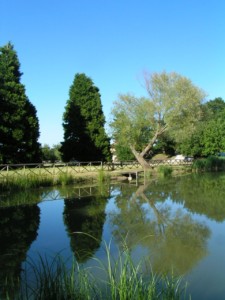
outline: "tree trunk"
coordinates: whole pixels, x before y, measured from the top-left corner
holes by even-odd
[[[143,150],[140,155],[143,157],[144,157],[144,155],[148,153],[151,148],[152,148],[154,144],[157,140],[159,136],[160,136],[166,131],[167,127],[166,125],[161,128],[160,129],[160,125],[158,125],[158,127],[156,131],[154,136],[153,137],[149,142],[148,144]]]
[[[151,140],[150,140],[148,144],[143,150],[141,153],[137,152],[133,146],[131,145],[130,144],[130,148],[132,152],[137,160],[142,166],[144,169],[149,168],[150,168],[149,164],[148,164],[144,158],[144,157],[149,151],[153,146],[154,144],[157,140],[159,136],[163,134],[166,130],[167,129],[167,125],[160,127],[160,124],[158,124],[158,127],[154,135]]]
[[[144,169],[148,168],[150,167],[146,160],[145,160],[141,154],[137,152],[133,146],[130,146],[130,148],[132,152],[137,160],[141,165]]]

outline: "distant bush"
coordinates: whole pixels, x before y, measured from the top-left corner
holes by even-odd
[[[225,170],[225,159],[223,158],[218,157],[214,156],[208,156],[210,157],[200,159],[196,159],[193,164],[192,167],[193,170],[198,171],[221,171]]]

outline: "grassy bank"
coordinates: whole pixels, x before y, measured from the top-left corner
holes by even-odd
[[[34,168],[18,169],[7,171],[1,171],[0,184],[0,189],[3,191],[8,191],[25,190],[35,188],[51,186],[67,185],[75,183],[88,182],[95,182],[102,183],[110,180],[111,176],[119,176],[119,172],[124,171],[130,172],[133,166],[123,165],[125,166],[119,168],[117,172],[112,170],[105,170],[100,166],[82,166],[68,167],[70,166],[63,167],[39,169]],[[176,165],[160,165],[145,171],[145,175],[148,177],[157,176],[166,177],[177,174],[188,173],[192,171],[196,172],[211,171],[225,171],[225,159],[212,156],[204,159],[196,159],[193,163],[193,165],[182,166]],[[143,169],[139,165],[139,171]]]
[[[181,299],[187,299],[186,294],[186,286],[180,278],[174,276],[172,271],[170,275],[158,274],[154,274],[151,268],[151,263],[147,260],[142,260],[138,263],[134,264],[130,253],[127,248],[119,254],[118,258],[114,259],[111,254],[110,245],[105,248],[107,258],[105,263],[95,257],[94,259],[96,266],[86,269],[74,261],[70,268],[67,267],[68,263],[62,259],[61,255],[57,255],[50,261],[46,258],[40,257],[38,262],[28,262],[24,271],[21,282],[21,287],[18,292],[14,295],[14,299],[23,300],[33,299],[44,300],[82,299],[117,300],[134,300]],[[12,295],[12,282],[11,280],[10,291]],[[101,274],[99,277],[94,274],[97,269],[97,274]]]
[[[63,174],[58,175],[60,176],[51,176],[53,175],[45,176],[31,175],[11,176],[0,181],[0,189],[3,191],[18,191],[30,189],[35,188],[44,187],[57,186],[61,185],[62,186],[71,184],[75,182],[79,183],[85,180],[81,177],[75,177],[70,174],[66,173]]]

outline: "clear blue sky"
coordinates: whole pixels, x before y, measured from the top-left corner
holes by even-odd
[[[0,0],[0,46],[4,45],[10,41],[17,52],[23,73],[22,82],[25,86],[27,95],[30,100],[36,107],[40,125],[40,142],[52,145],[63,141],[62,117],[68,96],[69,89],[76,73],[84,73],[91,78],[100,90],[103,109],[107,121],[109,121],[111,108],[119,93],[131,92],[138,96],[146,94],[140,83],[144,69],[150,72],[175,71],[189,78],[198,86],[207,92],[209,100],[221,96],[225,101],[225,0],[53,0]]]

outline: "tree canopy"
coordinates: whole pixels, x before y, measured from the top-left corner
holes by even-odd
[[[26,96],[24,84],[19,83],[22,75],[20,71],[20,64],[15,50],[12,44],[10,43],[0,48],[0,105],[1,109],[0,114],[0,162],[4,163],[37,162],[40,160],[40,146],[38,142],[39,134],[39,123],[36,114],[36,109]]]
[[[196,130],[194,135],[186,138],[183,142],[177,145],[177,149],[179,149],[183,154],[187,154],[198,157],[203,157],[211,155],[217,155],[222,152],[225,152],[225,138],[224,134],[225,130],[225,103],[221,97],[213,99],[207,102],[202,105],[202,111],[204,112],[202,120],[197,124]]]
[[[123,145],[128,145],[130,149],[136,158],[144,167],[149,167],[145,160],[153,147],[165,133],[176,142],[181,142],[194,134],[197,125],[202,116],[201,104],[204,100],[205,94],[202,90],[197,87],[187,78],[175,73],[169,73],[163,72],[161,73],[146,74],[144,78],[145,82],[145,87],[148,97],[136,97],[131,94],[119,95],[118,101],[115,102],[112,112],[113,118],[111,125],[113,132],[113,137],[116,143]]]
[[[69,91],[69,99],[66,105],[63,117],[64,138],[61,149],[63,160],[68,161],[73,160],[86,161],[109,160],[111,156],[110,153],[110,143],[105,131],[104,124],[105,126],[105,118],[103,113],[99,89],[94,85],[92,80],[84,74],[76,74],[72,85]]]

